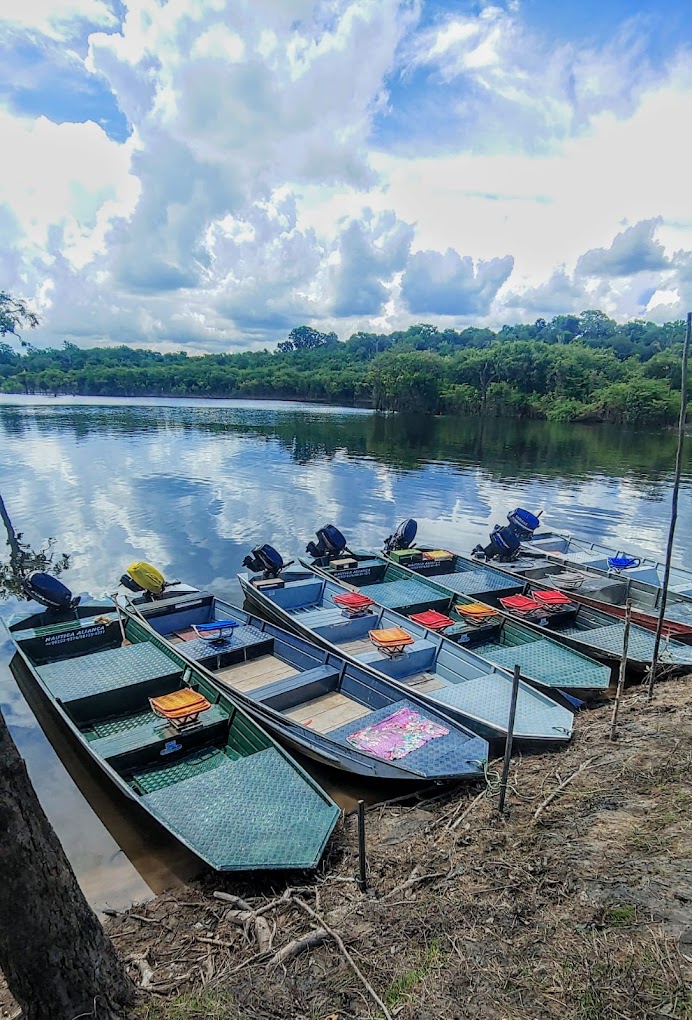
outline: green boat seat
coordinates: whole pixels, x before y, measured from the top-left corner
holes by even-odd
[[[152,643],[145,642],[102,651],[80,658],[50,663],[36,668],[37,672],[53,697],[61,702],[75,722],[82,724],[91,720],[122,714],[137,708],[151,696],[169,693],[178,687],[182,671],[175,661]]]
[[[184,730],[177,730],[163,719],[150,712],[148,720],[131,729],[94,738],[89,743],[90,749],[102,758],[107,760],[117,771],[122,772],[136,767],[143,761],[150,761],[160,753],[169,741],[174,740],[188,747],[202,739],[208,741],[218,729],[220,736],[225,728],[229,717],[227,711],[219,705],[214,705],[201,716],[197,724]]]

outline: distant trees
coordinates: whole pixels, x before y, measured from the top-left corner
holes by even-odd
[[[341,343],[334,332],[324,333],[306,325],[295,327],[274,351],[188,356],[183,352],[164,354],[124,346],[86,350],[67,343],[60,350],[16,350],[0,344],[0,390],[11,392],[77,393],[86,395],[244,397],[300,399],[371,406],[383,409],[590,421],[614,421],[659,424],[673,421],[680,380],[680,354],[684,331],[683,321],[660,324],[638,320],[620,325],[599,310],[504,326],[498,331],[472,326],[457,330],[420,322],[388,334],[359,331]]]
[[[338,338],[335,332],[324,334],[311,327],[304,325],[303,326],[292,329],[287,340],[279,343],[276,348],[282,353],[288,353],[295,350],[308,350],[338,343]]]

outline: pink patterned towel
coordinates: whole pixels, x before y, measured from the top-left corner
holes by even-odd
[[[362,750],[389,761],[401,758],[431,740],[449,734],[449,730],[408,708],[402,708],[380,722],[353,733],[347,737],[348,742]]]

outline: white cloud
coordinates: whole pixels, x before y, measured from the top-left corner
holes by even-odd
[[[647,60],[644,33],[630,23],[598,46],[548,45],[528,33],[519,6],[484,5],[476,16],[455,13],[429,27],[419,28],[420,5],[403,0],[282,0],[130,0],[117,32],[111,8],[94,0],[30,0],[22,24],[49,34],[92,21],[86,66],[106,80],[134,131],[127,143],[114,142],[98,125],[32,121],[0,107],[0,127],[14,156],[0,167],[0,266],[6,286],[40,303],[43,342],[63,338],[219,349],[230,345],[263,346],[303,320],[345,335],[352,329],[403,327],[418,314],[496,325],[520,315],[554,314],[600,305],[609,315],[663,315],[692,297],[689,265],[692,234],[685,160],[665,157],[678,126],[692,120],[692,81],[689,54],[681,51],[659,72]],[[421,90],[444,112],[445,132],[409,133],[407,121]]]
[[[23,0],[16,2],[10,1],[0,12],[0,25],[5,25],[7,29],[28,29],[56,39],[70,37],[77,27],[85,22],[93,26],[114,27],[117,22],[110,4],[101,0]]]
[[[433,251],[416,252],[411,258],[402,280],[402,296],[407,307],[413,314],[466,316],[471,314],[486,316],[498,291],[510,276],[513,266],[513,256],[497,258],[487,262],[479,261],[475,268],[471,256],[461,257],[454,249],[448,249],[445,254]]]

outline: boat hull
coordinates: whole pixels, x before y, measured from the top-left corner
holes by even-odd
[[[270,597],[254,588],[247,575],[239,574],[238,578],[245,597],[245,604],[281,627],[292,631],[347,659],[358,667],[371,670],[375,675],[388,677],[380,672],[372,662],[367,664],[349,653],[348,648],[332,643],[313,630],[301,624],[300,617],[294,617],[275,604]],[[520,699],[527,698],[538,706],[547,705],[560,718],[551,715],[552,726],[545,725],[543,732],[515,733],[515,744],[527,751],[544,749],[546,744],[554,745],[568,742],[571,738],[573,723],[573,704],[563,706],[558,695],[557,704],[554,698],[554,692],[537,691],[523,678],[520,687]],[[506,727],[473,713],[459,704],[454,705],[428,698],[434,708],[456,722],[471,729],[489,742],[493,751],[501,752],[506,740]],[[511,687],[511,676],[491,663],[480,660],[475,665],[476,670],[487,669],[489,674],[497,674],[505,678],[505,687]],[[404,627],[412,626],[412,622],[391,612],[388,625],[394,622]],[[455,656],[464,647],[442,639],[443,643],[454,649]],[[400,681],[401,690],[406,691],[405,685]]]
[[[84,655],[56,657],[36,667],[23,646],[23,635],[43,660],[49,649],[36,643],[32,627],[23,632],[21,620],[9,628],[31,693],[118,793],[207,867],[219,872],[306,869],[317,867],[341,812],[337,806],[290,756],[248,719],[226,692],[210,706],[211,725],[202,724],[171,734],[164,720],[154,718],[157,733],[128,743],[130,734],[139,735],[139,729],[114,729],[108,734],[85,735],[94,728],[84,707],[89,698],[110,698],[109,710],[94,717],[100,724],[123,720],[132,706],[122,715],[122,694],[148,709],[149,692],[142,676],[109,686],[102,681],[109,670],[98,656],[128,652],[128,670],[134,677],[136,669],[131,656],[133,649],[154,648],[159,661],[167,661],[162,675],[165,690],[177,690],[187,665],[182,658],[161,647],[160,638],[137,637],[128,629],[128,642],[116,643],[101,631],[100,636],[109,642],[99,650],[94,641],[99,635],[90,630],[78,648]],[[214,810],[216,794],[229,779],[229,769],[204,773],[207,832],[203,832],[203,819],[185,815],[187,777],[136,790],[127,779],[148,769],[191,768],[188,761],[198,753],[210,759],[214,752],[221,754],[231,746],[224,727],[237,727],[240,716],[252,727],[244,731],[257,753],[235,755],[240,771],[231,779],[234,787],[245,782],[254,795],[268,794],[266,819],[239,807],[235,815],[217,825]],[[298,823],[310,827],[309,836],[283,840],[281,822],[271,815],[271,794],[285,787],[288,794],[303,799]],[[50,689],[57,684],[55,667],[59,668],[64,691],[73,686],[64,700]],[[291,827],[291,812],[284,804],[284,826]],[[145,677],[147,685],[158,684],[158,672]],[[115,617],[113,602],[99,607]],[[93,671],[97,686],[84,685]],[[226,812],[222,799],[217,803],[219,816]],[[199,790],[195,802],[201,810]],[[245,828],[234,831],[236,821]],[[181,751],[180,759],[170,755]]]

